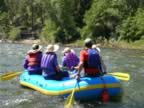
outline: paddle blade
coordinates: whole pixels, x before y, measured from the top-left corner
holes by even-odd
[[[5,73],[1,75],[0,74],[0,78],[3,77],[4,77],[13,73],[15,72],[7,72]]]
[[[74,103],[74,97],[71,95],[69,95],[66,100],[64,106],[64,108],[72,108],[72,107]]]
[[[113,76],[116,78],[120,80],[127,81],[131,80],[128,78],[116,76]]]
[[[130,79],[130,75],[127,73],[117,72],[114,72],[110,73],[106,73],[109,74],[117,78],[118,79],[125,81],[129,81]]]
[[[74,97],[75,87],[72,92],[67,98],[64,105],[64,108],[72,108],[74,103]]]
[[[9,72],[0,76],[0,80],[5,81],[5,80],[9,80],[21,74],[23,72]]]

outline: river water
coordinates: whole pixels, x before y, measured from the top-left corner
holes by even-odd
[[[124,92],[122,99],[122,100],[117,102],[111,101],[105,104],[101,104],[100,102],[96,102],[78,103],[75,104],[74,108],[127,108],[143,108],[144,106],[144,50],[136,50],[120,49],[116,49],[102,48],[101,50],[101,54],[105,63],[107,67],[108,72],[125,72],[130,74],[131,78],[128,82],[121,81]],[[17,77],[13,79],[8,81],[0,81],[0,108],[63,108],[64,102],[65,101],[57,96],[46,96],[36,91],[26,88],[20,87],[18,77]],[[22,64],[24,58],[27,51],[28,50],[30,49],[31,45],[17,44],[0,43],[0,73],[1,75],[7,72],[14,71],[23,71]],[[61,52],[63,48],[59,48],[61,49],[57,52],[59,55],[58,57],[60,62],[62,54]],[[81,48],[75,48],[77,54],[78,54]]]

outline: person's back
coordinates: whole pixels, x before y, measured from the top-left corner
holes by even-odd
[[[24,69],[28,70],[28,71],[30,75],[37,74],[42,74],[41,68],[40,65],[42,56],[42,52],[40,50],[41,48],[42,47],[36,44],[35,43],[32,47],[32,50],[28,51],[27,55],[24,61],[23,68],[24,66]]]
[[[101,68],[101,64],[99,54],[95,51],[97,50],[89,49],[85,49],[81,51],[80,54],[80,61],[83,62],[83,65],[86,77],[87,76],[95,76],[100,74]]]
[[[56,69],[57,64],[58,65],[57,61],[57,57],[55,53],[53,52],[48,52],[44,54],[43,55],[41,63],[41,68],[42,68],[44,73],[43,74],[47,76],[54,75],[57,70]]]
[[[69,71],[70,70],[73,70],[73,67],[78,65],[79,61],[79,59],[75,53],[71,51],[71,49],[67,47],[68,48],[65,48],[64,52],[64,56],[62,60],[62,65],[63,67],[67,67]]]
[[[46,49],[46,53],[44,54],[43,55],[41,62],[42,73],[43,77],[47,80],[47,79],[60,80],[61,80],[63,76],[68,76],[68,73],[64,73],[64,75],[60,70],[60,68],[58,64],[57,57],[56,53],[55,52],[60,48],[56,45],[48,45]]]
[[[82,69],[83,68],[84,68],[85,76],[96,77],[94,76],[99,76],[101,73],[101,62],[99,54],[96,50],[92,49],[92,43],[93,45],[91,38],[90,40],[89,38],[85,40],[85,46],[86,48],[80,51],[80,61],[78,66],[76,67],[79,71],[79,73]]]
[[[98,52],[100,56],[101,64],[102,70],[101,68],[102,74],[106,74],[107,72],[106,66],[103,60],[101,55],[100,54],[101,51],[99,47],[101,45],[99,44],[94,44],[93,43],[92,48]]]
[[[95,68],[101,71],[101,66],[100,57],[98,51],[97,51],[94,49],[90,48],[87,50],[88,54],[88,62],[87,63],[89,68]]]

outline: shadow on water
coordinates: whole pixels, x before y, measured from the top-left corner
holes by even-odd
[[[121,101],[111,101],[105,104],[103,104],[100,102],[95,101],[91,102],[76,102],[74,108],[127,108],[143,108],[144,104],[144,91],[144,80],[144,51],[140,50],[133,50],[119,49],[115,49],[103,48],[105,49],[101,49],[101,54],[104,60],[107,67],[108,72],[125,72],[130,74],[131,78],[128,82],[121,81],[124,93]],[[23,88],[19,86],[18,77],[8,81],[0,81],[0,108],[63,108],[64,102],[65,100],[62,99],[57,96],[47,96],[40,93],[31,89]],[[14,71],[21,71],[23,70],[22,66],[21,66],[26,53],[30,48],[31,47],[30,45],[16,44],[0,44],[0,74],[7,72]],[[61,59],[62,54],[61,52],[63,48],[60,48],[59,52],[57,52],[59,55],[59,62]],[[75,48],[77,55],[79,52],[80,48]]]

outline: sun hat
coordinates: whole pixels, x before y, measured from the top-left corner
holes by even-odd
[[[84,41],[85,45],[87,43],[92,43],[92,39],[88,38],[87,37]]]
[[[32,47],[28,52],[29,53],[33,53],[37,52],[41,50],[42,46],[38,44],[33,44]]]
[[[61,52],[63,53],[66,53],[71,51],[72,50],[68,47],[64,48],[65,49]]]
[[[59,47],[60,46],[56,44],[54,45],[51,44],[46,47],[46,51],[44,52],[54,52],[58,51]]]

